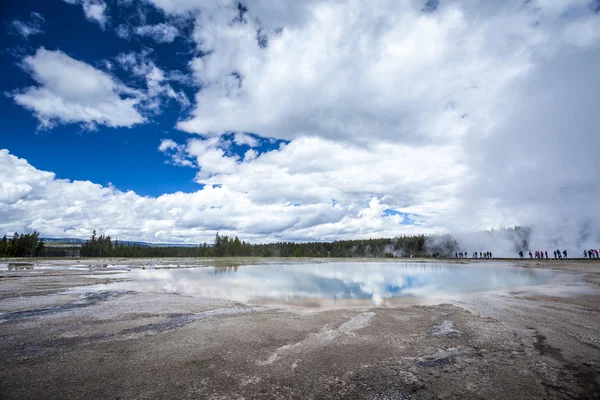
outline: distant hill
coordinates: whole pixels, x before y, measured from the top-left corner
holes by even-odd
[[[64,243],[83,244],[87,240],[75,238],[41,238],[47,243],[52,243],[57,242]]]
[[[142,247],[193,247],[197,246],[196,244],[176,243],[152,243],[146,242],[124,241],[118,241],[121,243],[128,245],[132,245],[136,244]],[[88,240],[76,238],[42,238],[49,246],[56,245],[71,245],[75,246],[84,244]]]

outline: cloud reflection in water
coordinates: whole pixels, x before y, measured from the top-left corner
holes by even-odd
[[[125,290],[145,292],[177,293],[227,299],[242,302],[250,302],[257,299],[264,299],[288,301],[299,299],[352,299],[371,300],[378,305],[388,299],[412,297],[426,299],[452,298],[464,293],[472,293],[541,284],[549,281],[555,273],[550,271],[510,267],[490,264],[480,265],[459,265],[400,263],[341,263],[265,265],[226,267],[204,267],[180,269],[156,269],[134,270],[123,274],[129,281],[113,283],[108,285],[98,285],[98,289]]]

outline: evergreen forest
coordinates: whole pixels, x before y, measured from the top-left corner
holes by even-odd
[[[454,257],[457,251],[461,251],[455,238],[451,234],[437,235],[416,235],[387,238],[352,240],[344,240],[329,242],[283,242],[260,244],[252,244],[238,238],[217,234],[212,244],[204,243],[194,246],[156,246],[113,240],[110,236],[97,235],[95,230],[91,237],[81,245],[74,244],[57,246],[45,242],[38,232],[23,234],[16,233],[10,238],[5,235],[0,242],[0,257],[181,257],[323,257],[346,258],[353,257],[360,258],[383,257],[387,258],[400,257]],[[515,252],[528,250],[529,228],[518,227],[503,229],[500,234],[510,237],[514,244]],[[478,234],[497,235],[498,231],[485,231]]]

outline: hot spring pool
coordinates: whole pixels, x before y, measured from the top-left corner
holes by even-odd
[[[226,299],[245,303],[278,302],[298,302],[312,300],[372,302],[377,305],[396,299],[416,299],[427,300],[456,298],[460,295],[544,284],[549,282],[557,273],[547,270],[512,267],[502,264],[483,263],[466,265],[381,262],[333,262],[329,263],[319,263],[252,265],[221,267],[176,268],[170,269],[148,267],[144,269],[135,269],[116,275],[127,280],[103,285],[95,285],[93,290],[107,290],[169,293]]]

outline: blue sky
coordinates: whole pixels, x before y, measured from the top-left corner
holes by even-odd
[[[156,149],[162,139],[172,139],[179,142],[187,141],[189,135],[173,127],[188,111],[175,102],[169,102],[147,124],[124,128],[120,127],[91,131],[77,124],[60,125],[50,129],[38,129],[38,121],[8,96],[1,96],[0,101],[0,116],[4,122],[1,147],[10,149],[16,156],[27,159],[38,168],[55,172],[58,178],[77,180],[89,180],[106,186],[110,184],[123,191],[132,190],[143,196],[157,196],[178,191],[191,192],[198,190],[202,186],[193,181],[195,171],[176,167],[165,163],[166,157]],[[77,59],[92,65],[99,64],[106,60],[111,61],[120,53],[150,51],[150,58],[159,61],[161,67],[170,70],[186,71],[190,57],[197,53],[194,43],[180,36],[170,43],[158,43],[151,38],[134,35],[128,40],[122,39],[114,32],[84,18],[82,8],[63,1],[39,1],[8,2],[2,6],[4,30],[0,45],[4,49],[0,57],[4,78],[0,82],[2,92],[9,92],[35,83],[20,65],[23,55],[33,53],[41,46],[49,50],[60,50]],[[142,7],[145,24],[157,24],[166,22],[166,17],[153,6],[132,2],[129,6],[110,7],[107,16],[113,23],[140,23],[137,7]],[[32,21],[31,12],[38,12],[45,20],[41,25],[44,32],[24,39],[10,23],[15,20]],[[113,75],[134,87],[140,84],[125,71],[115,68]],[[189,98],[193,98],[195,86],[173,82],[173,87],[186,93]],[[180,24],[181,34],[187,36],[191,34],[192,22],[190,18]],[[273,148],[273,144],[267,142],[256,150],[262,152]],[[233,146],[230,150],[243,156],[244,146]]]
[[[3,121],[1,146],[10,149],[13,154],[26,159],[39,168],[55,172],[58,177],[79,180],[88,180],[105,185],[110,183],[122,190],[133,190],[142,195],[156,196],[165,193],[180,191],[188,192],[197,190],[199,185],[193,182],[194,172],[188,169],[175,168],[164,163],[165,157],[156,150],[161,138],[172,138],[179,141],[186,140],[188,136],[172,128],[179,118],[181,110],[177,104],[170,104],[148,124],[127,128],[102,129],[90,132],[75,124],[62,125],[50,130],[37,130],[38,123],[31,113],[16,104],[10,97],[2,96],[0,100],[0,115]],[[194,45],[179,39],[169,45],[154,43],[153,39],[135,37],[128,41],[121,39],[112,31],[103,31],[99,25],[85,19],[81,8],[62,1],[42,1],[4,2],[2,11],[4,30],[0,45],[3,49],[0,60],[3,71],[0,83],[2,92],[8,92],[34,83],[30,76],[19,66],[21,54],[30,54],[41,45],[50,50],[59,49],[80,60],[92,64],[104,59],[112,59],[118,52],[139,51],[150,46],[163,65],[171,69],[186,68],[186,56],[194,50]],[[31,36],[26,40],[6,26],[14,19],[29,21],[31,12],[37,12],[44,16],[43,34]],[[147,20],[159,22],[164,19],[155,9],[148,7]],[[114,74],[125,82],[128,76],[117,70]],[[120,11],[115,9],[109,17],[118,20]],[[187,86],[180,89],[193,93]]]
[[[597,0],[511,0],[500,3],[413,0],[403,3],[314,0],[284,3],[273,0],[239,1],[141,0],[34,0],[2,2],[0,45],[0,150],[0,229],[5,232],[38,230],[47,236],[85,237],[94,229],[129,240],[199,242],[211,239],[217,231],[253,241],[296,240],[329,240],[454,231],[459,232],[517,224],[535,226],[542,243],[561,230],[575,236],[596,222],[577,210],[597,201],[598,160],[593,149],[598,147],[594,77],[599,66],[600,8]],[[560,169],[548,154],[560,153],[566,167]]]

